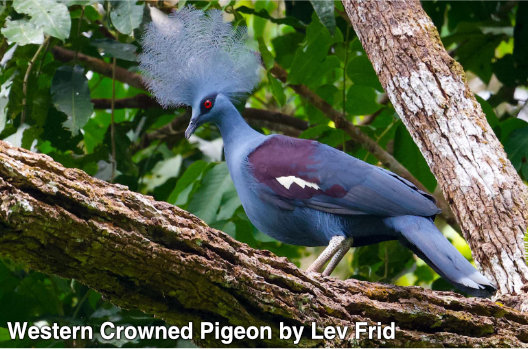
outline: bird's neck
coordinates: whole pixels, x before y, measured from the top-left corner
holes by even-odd
[[[236,154],[241,149],[247,149],[248,144],[252,144],[258,139],[265,137],[265,136],[251,128],[242,117],[238,111],[234,106],[231,106],[216,122],[222,136],[227,160],[229,161],[228,157],[232,154]]]

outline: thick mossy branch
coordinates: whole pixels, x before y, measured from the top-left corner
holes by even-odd
[[[255,250],[208,226],[191,214],[176,207],[130,191],[125,186],[109,184],[91,177],[79,170],[65,168],[45,155],[37,154],[0,142],[0,253],[40,271],[78,280],[102,293],[108,300],[122,307],[140,309],[164,319],[171,324],[183,325],[191,321],[215,321],[231,325],[268,325],[277,331],[280,322],[292,325],[310,325],[315,321],[319,329],[331,325],[350,325],[357,321],[396,323],[396,339],[392,340],[325,341],[303,338],[302,346],[525,346],[528,341],[528,316],[488,300],[466,298],[450,292],[434,292],[416,287],[407,288],[359,281],[308,276],[284,258],[278,257],[267,251]],[[291,346],[293,341],[281,341],[276,331],[271,341],[261,342],[239,342],[235,345]],[[211,338],[197,341],[201,345],[221,345]]]

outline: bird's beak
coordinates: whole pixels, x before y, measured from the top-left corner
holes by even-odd
[[[190,137],[194,132],[198,126],[196,122],[196,120],[192,119],[191,120],[185,132],[185,136],[188,140]]]
[[[185,132],[185,137],[188,139],[194,133],[196,129],[199,125],[198,121],[199,117],[199,115],[196,115],[193,110],[189,124]]]

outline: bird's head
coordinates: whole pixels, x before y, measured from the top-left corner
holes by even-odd
[[[143,73],[145,84],[163,107],[192,106],[192,117],[185,134],[187,138],[201,125],[207,122],[219,122],[233,106],[233,102],[250,93],[259,80],[260,59],[249,47],[246,42],[247,37],[245,27],[233,28],[230,23],[224,22],[222,12],[217,10],[201,11],[189,5],[168,16],[151,6],[152,23],[148,24],[142,38],[143,51],[139,56],[140,68]]]
[[[210,94],[200,100],[199,102],[192,106],[192,114],[190,122],[185,132],[185,137],[188,138],[192,135],[197,128],[203,124],[209,122],[217,122],[222,115],[225,115],[228,110],[233,107],[233,106],[229,98],[219,92],[219,94],[213,93],[215,94]]]

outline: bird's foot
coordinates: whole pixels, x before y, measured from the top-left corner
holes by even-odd
[[[338,264],[349,250],[351,248],[353,240],[352,238],[349,238],[342,241],[338,250],[334,255],[321,275],[325,276],[329,276],[331,274]]]
[[[330,241],[328,246],[325,249],[312,264],[308,267],[306,271],[308,274],[313,273],[319,273],[326,263],[330,260],[329,264],[322,273],[323,276],[327,276],[331,274],[339,262],[350,248],[352,244],[352,239],[348,237],[348,239],[343,236],[334,236]]]

